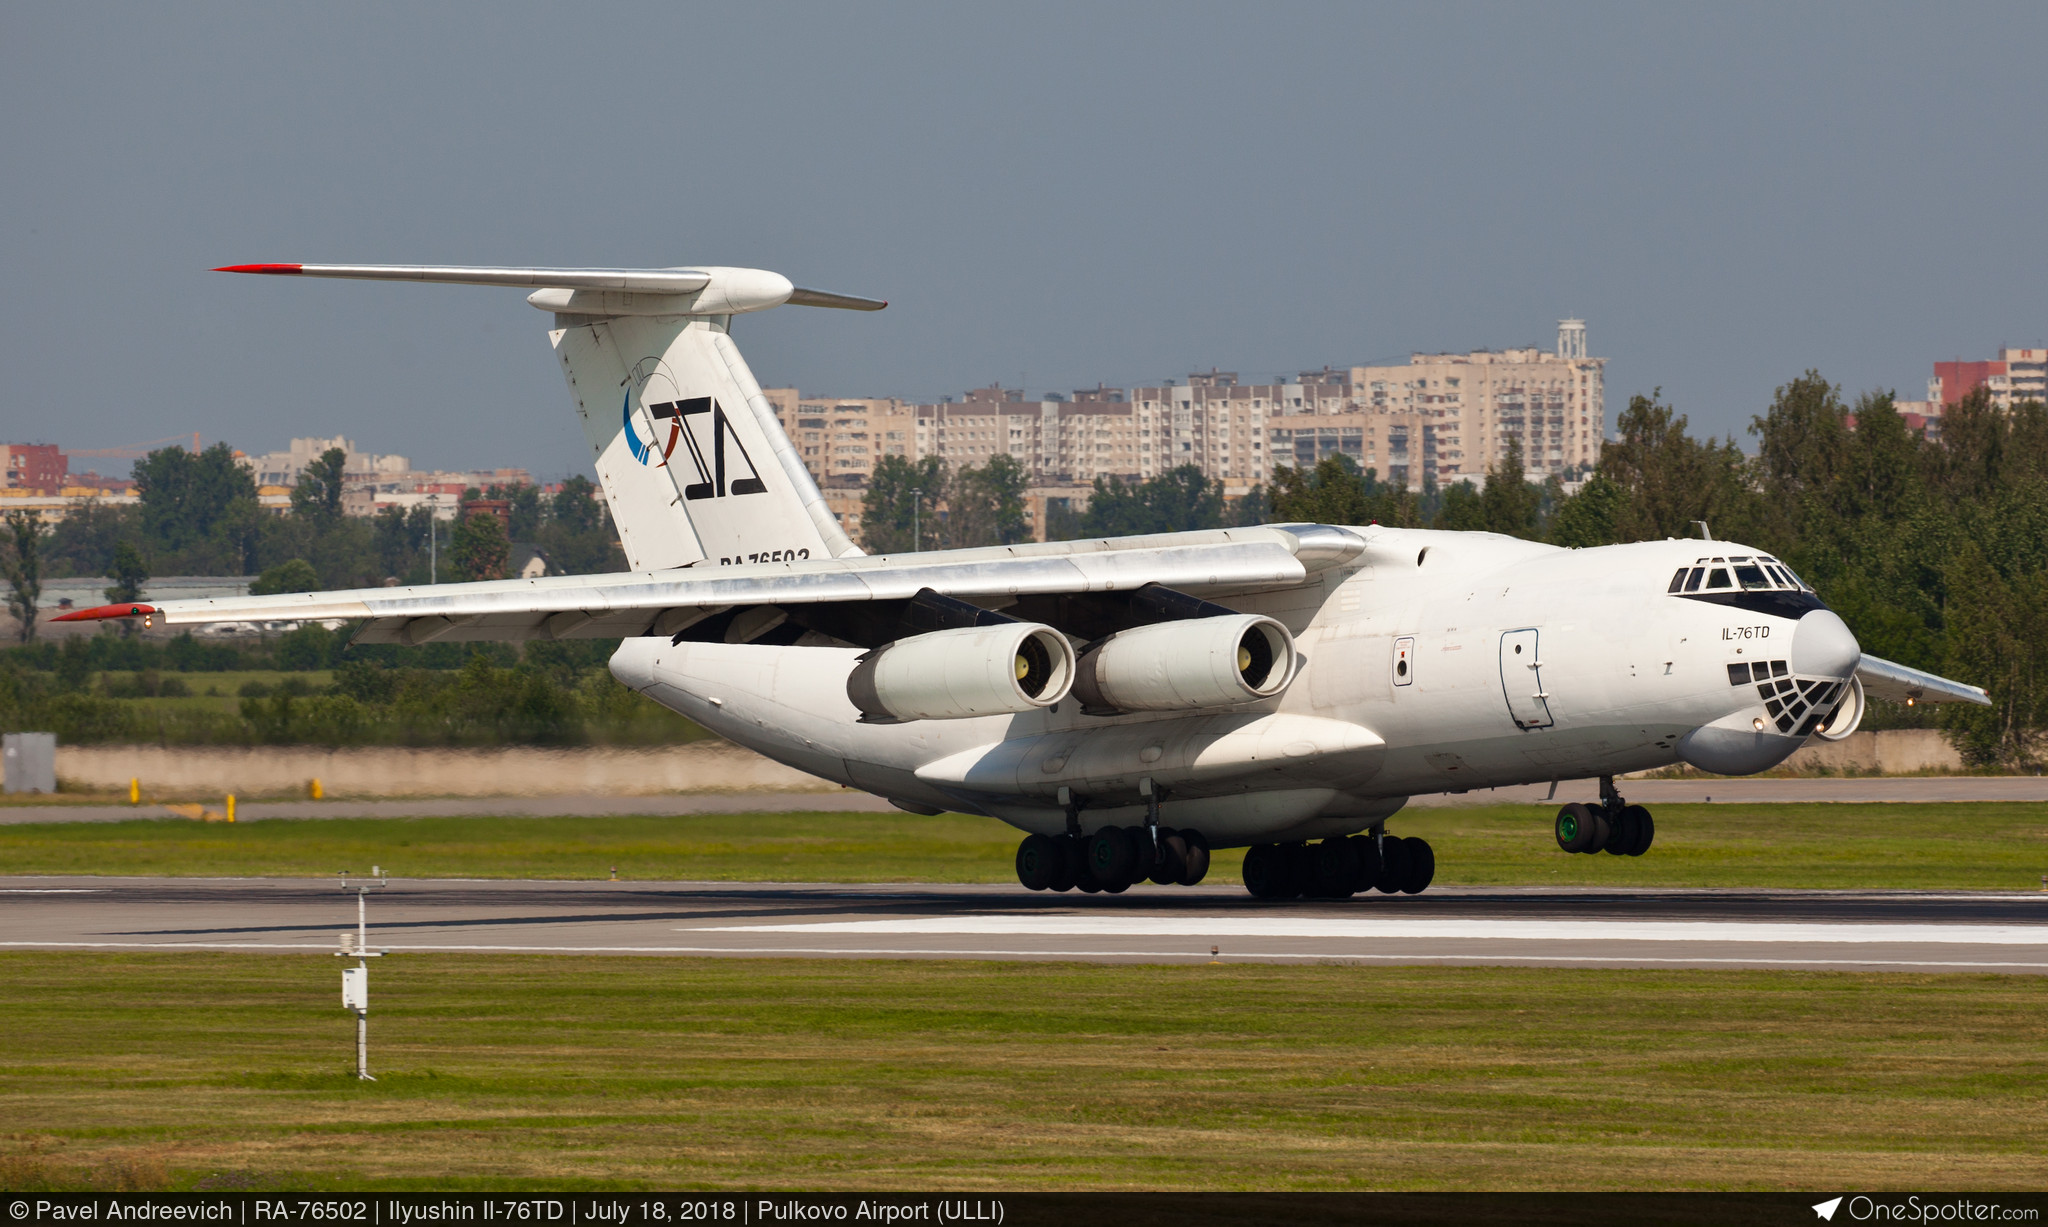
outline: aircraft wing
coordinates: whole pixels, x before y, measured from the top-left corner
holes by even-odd
[[[906,555],[859,556],[594,575],[132,603],[95,607],[59,616],[65,621],[138,616],[172,625],[233,621],[367,619],[355,642],[418,644],[429,642],[623,637],[678,634],[713,616],[749,608],[909,600],[925,590],[994,608],[1019,598],[1129,592],[1149,584],[1205,597],[1289,587],[1364,551],[1366,541],[1346,529],[1320,525],[1285,525],[1114,539],[1041,543]],[[750,638],[742,630],[727,641]]]
[[[1857,668],[1857,676],[1867,696],[1893,702],[1910,703],[1962,702],[1990,706],[1992,702],[1984,689],[1948,679],[1866,654]]]

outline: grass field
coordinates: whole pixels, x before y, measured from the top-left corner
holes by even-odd
[[[234,955],[4,954],[0,1025],[9,1038],[0,1072],[0,1185],[327,1187],[1268,1188],[2044,1188],[2048,1174],[2048,979],[1790,973],[598,959],[408,955],[374,969],[373,1085],[348,1077],[354,1023],[338,1008],[335,959]]]
[[[267,820],[226,825],[175,819],[0,826],[0,874],[325,875],[377,865],[400,877],[602,878],[615,865],[623,879],[1010,882],[1017,832],[995,820],[955,815],[800,813],[668,817]],[[1672,805],[1657,807],[1657,844],[1646,857],[1566,856],[1554,847],[1547,807],[1511,806],[1416,810],[1391,820],[1393,833],[1424,836],[1436,849],[1438,883],[1735,887],[2038,889],[2048,868],[2048,805],[2031,803],[1949,804]],[[1220,852],[1210,870],[1214,881],[1237,881],[1239,853]]]

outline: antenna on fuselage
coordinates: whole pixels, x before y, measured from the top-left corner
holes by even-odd
[[[1706,541],[1711,541],[1715,539],[1712,536],[1707,522],[1703,520],[1695,520],[1693,523],[1698,533],[1699,538]]]

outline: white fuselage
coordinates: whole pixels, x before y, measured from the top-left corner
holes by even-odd
[[[1824,610],[1750,600],[1748,608],[1668,592],[1674,571],[1708,555],[1757,554],[1733,543],[1681,540],[1570,550],[1488,534],[1356,527],[1366,553],[1290,589],[1219,598],[1236,611],[1269,615],[1292,631],[1301,663],[1277,697],[1215,711],[1089,716],[1072,700],[1025,714],[863,725],[845,689],[859,649],[627,640],[611,663],[620,680],[729,739],[802,770],[918,808],[978,811],[1043,834],[1067,829],[1060,791],[1082,806],[1082,828],[1134,822],[1144,811],[1143,787],[1161,792],[1164,824],[1199,829],[1215,847],[1353,833],[1385,819],[1411,795],[1627,773],[1688,760],[1718,772],[1749,773],[1778,763],[1806,740],[1799,728],[1780,733],[1756,685],[1735,684],[1730,665],[1789,661],[1791,676],[1846,683],[1860,658],[1841,619]]]

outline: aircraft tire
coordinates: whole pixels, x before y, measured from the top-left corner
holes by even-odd
[[[1257,844],[1247,849],[1243,860],[1242,871],[1243,881],[1249,893],[1256,898],[1270,899],[1283,897],[1285,869],[1284,858],[1280,848],[1272,844]]]
[[[1134,884],[1152,877],[1157,865],[1160,849],[1154,842],[1153,833],[1142,826],[1133,826],[1124,828],[1133,852],[1132,864],[1126,881]],[[1162,829],[1160,833],[1162,839],[1165,833]]]
[[[1028,889],[1035,891],[1046,890],[1056,879],[1056,861],[1064,859],[1064,852],[1051,837],[1040,834],[1028,835],[1020,844],[1015,859],[1017,875],[1021,884]]]
[[[1159,856],[1148,878],[1157,885],[1175,885],[1185,876],[1188,851],[1187,841],[1179,832],[1163,829],[1160,835]]]
[[[1654,840],[1655,832],[1654,821],[1650,812],[1647,808],[1639,806],[1630,806],[1623,813],[1634,813],[1635,819],[1636,836],[1632,846],[1626,851],[1626,855],[1639,857],[1648,851]]]
[[[1432,847],[1423,839],[1411,836],[1403,841],[1406,855],[1406,865],[1401,891],[1412,895],[1422,893],[1434,881],[1435,861]]]
[[[1137,851],[1127,831],[1116,827],[1104,827],[1096,832],[1087,842],[1087,872],[1099,885],[1120,881],[1127,883],[1132,880]]]
[[[1182,874],[1177,880],[1179,885],[1188,886],[1198,885],[1205,877],[1210,865],[1210,852],[1205,838],[1197,831],[1185,830],[1178,833],[1184,844],[1185,854]]]
[[[1384,894],[1400,893],[1406,883],[1409,856],[1407,845],[1409,841],[1397,836],[1386,836],[1382,842],[1382,866],[1375,883],[1375,889]]]
[[[1356,853],[1356,875],[1353,880],[1352,893],[1357,894],[1373,890],[1381,872],[1381,859],[1378,839],[1369,835],[1351,837]]]
[[[1612,856],[1625,855],[1634,845],[1637,839],[1638,825],[1636,813],[1641,807],[1627,807],[1620,810],[1607,819],[1608,835],[1600,849]]]
[[[1347,898],[1355,892],[1355,881],[1358,873],[1357,852],[1350,839],[1340,837],[1325,838],[1312,849],[1312,890],[1316,897],[1329,898]]]
[[[1298,898],[1314,893],[1314,868],[1313,851],[1304,841],[1280,845],[1286,870],[1284,898]]]
[[[1558,846],[1565,852],[1576,854],[1590,851],[1599,846],[1594,837],[1600,828],[1593,808],[1582,803],[1568,803],[1559,810],[1555,822],[1554,832]]]
[[[1054,876],[1047,886],[1049,890],[1062,893],[1073,890],[1077,883],[1077,872],[1082,862],[1083,845],[1071,836],[1059,836],[1052,839],[1052,850],[1056,854],[1050,861]]]

